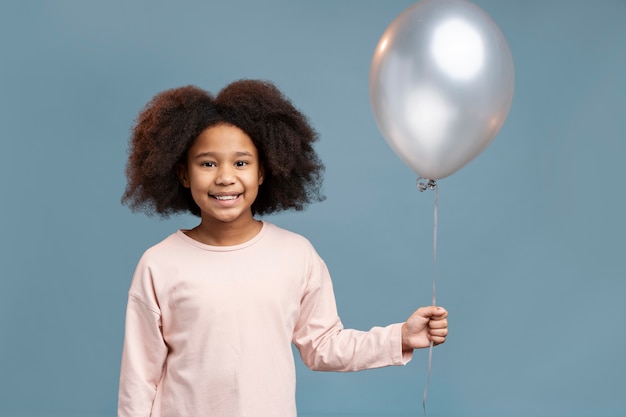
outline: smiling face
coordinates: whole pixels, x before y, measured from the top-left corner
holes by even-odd
[[[178,174],[182,184],[191,191],[191,195],[201,211],[202,225],[211,227],[214,231],[227,226],[230,230],[237,229],[244,231],[255,226],[257,222],[253,218],[251,207],[257,196],[259,187],[263,181],[263,171],[259,161],[258,152],[250,137],[238,127],[226,124],[221,124],[205,129],[194,142],[187,154],[186,165],[179,167]]]

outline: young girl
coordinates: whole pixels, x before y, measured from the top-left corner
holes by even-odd
[[[295,344],[305,364],[315,371],[352,371],[408,363],[414,349],[445,342],[448,330],[446,309],[433,306],[419,308],[406,322],[373,328],[367,332],[345,329],[338,316],[330,276],[324,263],[306,238],[254,217],[289,209],[301,210],[309,203],[322,200],[321,187],[323,165],[312,147],[317,135],[304,117],[272,83],[244,79],[230,84],[216,96],[190,85],[157,94],[139,115],[131,139],[127,171],[128,184],[122,200],[133,209],[164,216],[187,211],[201,218],[198,227],[177,231],[144,253],[135,272],[129,292],[119,391],[118,417],[295,417],[295,365],[290,344]]]

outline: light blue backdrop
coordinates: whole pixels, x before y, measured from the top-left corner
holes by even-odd
[[[194,226],[194,218],[151,219],[120,206],[129,127],[140,108],[159,90],[191,83],[213,91],[238,78],[271,78],[308,115],[321,136],[318,149],[327,166],[325,188],[328,200],[305,211],[266,219],[306,235],[329,264],[334,280],[340,313],[346,325],[362,329],[403,320],[415,307],[430,303],[433,193],[417,193],[414,174],[391,152],[377,130],[368,102],[367,81],[371,55],[382,32],[412,1],[227,1],[4,1],[0,6],[0,182],[0,416],[114,416],[126,294],[134,266],[142,252],[177,228]],[[624,181],[626,177],[626,0],[475,0],[496,21],[509,41],[516,67],[516,93],[508,121],[492,145],[472,163],[440,183],[439,219],[438,300],[450,310],[449,342],[435,350],[428,400],[429,416],[613,417],[626,415],[626,277]],[[409,366],[347,374],[312,373],[298,363],[298,405],[302,416],[421,416],[421,397],[426,378],[427,351],[419,351]]]

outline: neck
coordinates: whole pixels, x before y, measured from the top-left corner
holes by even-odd
[[[244,243],[256,236],[260,231],[262,227],[262,222],[253,218],[243,224],[236,224],[240,222],[225,222],[207,221],[203,219],[201,223],[193,229],[187,232],[188,236],[204,244],[215,246],[232,246]]]

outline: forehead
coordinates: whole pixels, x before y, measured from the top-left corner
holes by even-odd
[[[252,140],[244,131],[237,127],[229,124],[219,124],[206,128],[196,139],[189,150],[190,154],[205,152],[211,152],[223,154],[240,153],[244,152],[257,156],[257,150]]]

